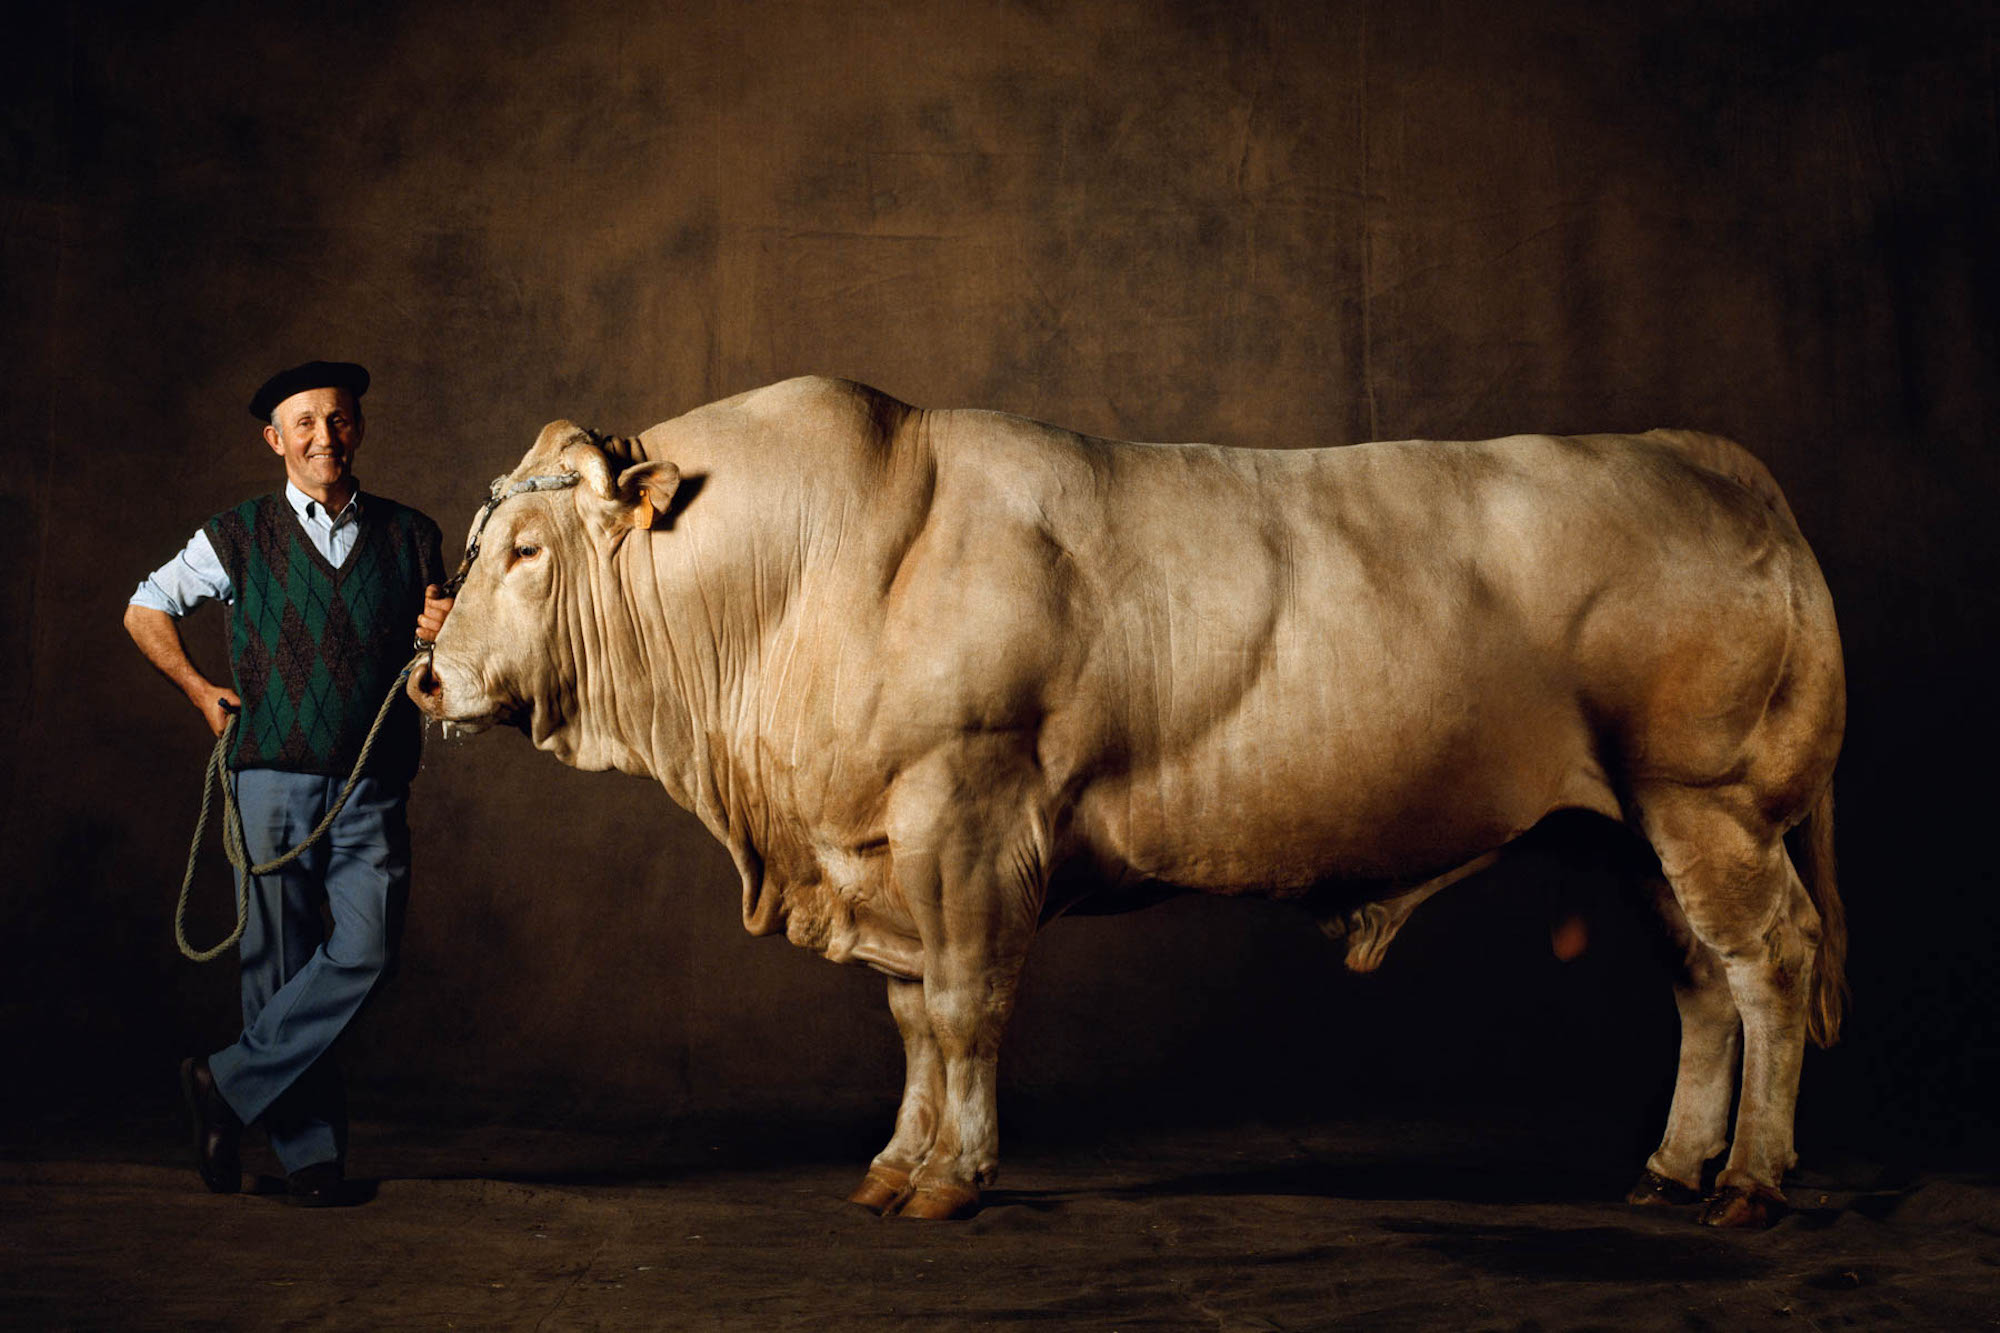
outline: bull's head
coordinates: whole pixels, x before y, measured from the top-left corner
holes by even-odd
[[[629,538],[665,524],[681,475],[671,462],[644,459],[634,441],[596,436],[564,420],[548,424],[508,481],[575,473],[574,487],[514,493],[484,512],[467,539],[479,547],[428,664],[412,674],[407,691],[428,717],[475,732],[497,722],[520,725],[540,747],[583,767],[631,766],[584,718],[585,656],[617,655],[617,625],[625,606],[617,594],[619,551]],[[596,661],[600,688],[627,663]]]

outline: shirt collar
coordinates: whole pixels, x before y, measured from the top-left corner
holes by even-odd
[[[358,520],[361,509],[361,493],[357,483],[355,490],[347,504],[338,515],[326,516],[324,507],[316,500],[302,491],[288,479],[284,491],[288,503],[302,523],[311,520],[326,522],[330,528],[350,518]]]

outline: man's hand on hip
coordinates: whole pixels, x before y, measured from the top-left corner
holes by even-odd
[[[220,736],[230,716],[221,704],[225,699],[232,708],[241,709],[241,699],[234,690],[215,685],[195,666],[186,653],[175,618],[164,611],[134,603],[126,607],[124,624],[135,643],[155,668],[173,682],[202,713],[214,735]]]
[[[213,734],[219,737],[232,716],[241,711],[241,698],[233,689],[213,687],[203,695],[190,695],[193,700],[201,710]]]

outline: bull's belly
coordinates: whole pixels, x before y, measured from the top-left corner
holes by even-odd
[[[1559,808],[1582,808],[1617,818],[1618,800],[1584,744],[1549,736],[1539,745],[1396,757],[1389,763],[1336,765],[1323,755],[1286,756],[1259,764],[1238,754],[1198,756],[1093,783],[1079,795],[1071,827],[1081,852],[1105,874],[1216,893],[1298,894],[1330,882],[1420,882],[1506,844]]]

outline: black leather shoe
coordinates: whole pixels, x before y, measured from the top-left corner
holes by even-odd
[[[310,1164],[288,1175],[285,1202],[300,1207],[328,1207],[341,1206],[348,1202],[342,1167],[336,1160]]]
[[[241,1185],[240,1148],[241,1122],[220,1094],[205,1057],[195,1056],[180,1062],[180,1082],[189,1117],[196,1170],[211,1193],[237,1193]]]

